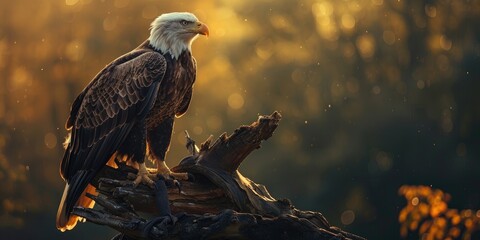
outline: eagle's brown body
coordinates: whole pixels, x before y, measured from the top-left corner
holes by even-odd
[[[170,80],[168,81],[163,81],[160,85],[160,89],[163,89],[158,94],[154,106],[147,116],[147,127],[151,128],[156,126],[166,118],[177,116],[180,116],[185,113],[189,105],[192,94],[192,88],[195,80],[196,70],[196,66],[194,58],[191,56],[190,52],[185,52],[180,55],[177,61],[173,62],[170,56],[166,57],[167,61],[171,63],[171,67],[167,69],[165,78]],[[149,46],[146,42],[144,47],[149,48]]]
[[[67,129],[71,129],[71,140],[67,147],[61,165],[61,174],[67,183],[57,215],[57,227],[62,230],[72,229],[78,219],[74,216],[69,215],[74,206],[91,204],[84,196],[85,191],[93,191],[87,187],[89,183],[114,155],[122,155],[133,161],[143,163],[148,145],[149,155],[152,159],[163,161],[170,142],[174,118],[185,113],[190,103],[196,71],[196,65],[194,59],[189,51],[184,51],[176,59],[168,53],[164,54],[157,51],[146,41],[136,49],[118,58],[103,69],[82,92],[73,103],[70,115],[66,125]]]

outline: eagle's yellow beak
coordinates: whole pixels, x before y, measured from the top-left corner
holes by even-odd
[[[209,35],[209,30],[207,25],[203,23],[198,21],[196,24],[196,32],[199,34],[204,35],[208,37]]]

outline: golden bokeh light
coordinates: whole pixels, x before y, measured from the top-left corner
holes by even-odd
[[[345,44],[345,45],[343,49],[343,54],[346,59],[352,59],[352,58],[355,54],[356,53],[356,49],[354,45],[352,43],[349,43]]]
[[[414,197],[413,199],[412,197],[411,203],[413,206],[417,206],[419,203],[419,198],[418,197]]]
[[[122,8],[127,7],[130,1],[131,0],[114,0],[114,6],[118,8]]]
[[[78,61],[82,59],[84,55],[84,48],[82,42],[78,41],[79,40],[74,40],[67,44],[65,51],[65,54],[68,59],[72,61]]]
[[[357,80],[353,78],[349,80],[348,80],[346,84],[346,87],[349,92],[349,93],[354,94],[356,94],[359,90],[359,85]]]
[[[377,85],[375,85],[374,87],[373,85],[372,92],[374,95],[379,95],[381,92],[381,87]]]
[[[45,133],[44,142],[46,147],[50,149],[52,149],[56,147],[57,143],[57,136],[55,134],[51,133],[47,133],[46,135]]]
[[[194,126],[193,131],[194,134],[199,135],[203,133],[203,128],[200,126]]]
[[[32,82],[32,77],[30,74],[30,73],[25,66],[20,66],[14,69],[12,77],[11,76],[12,82],[12,88],[14,89],[18,89],[22,88],[23,89],[24,87],[31,86]]]
[[[319,35],[328,40],[333,41],[337,39],[339,34],[337,28],[336,24],[332,15],[334,11],[334,7],[329,1],[323,1],[319,3],[314,3],[312,6],[312,11],[316,21],[317,31]]]
[[[119,20],[118,16],[109,16],[105,18],[103,22],[103,29],[106,31],[112,31],[116,28],[118,20]]]
[[[341,221],[343,225],[348,225],[352,224],[355,220],[355,212],[351,210],[345,210],[341,215]]]
[[[238,93],[232,93],[228,98],[228,103],[229,107],[235,110],[241,109],[244,105],[244,99],[242,95]]]
[[[206,123],[208,127],[211,131],[218,131],[222,129],[223,123],[223,119],[216,115],[211,115],[206,119]]]
[[[425,81],[421,80],[418,80],[416,85],[418,89],[422,90],[423,89],[425,88]]]
[[[382,36],[385,43],[389,44],[387,45],[392,45],[394,44],[396,40],[396,36],[394,32],[389,30],[385,30],[387,31],[384,31]]]
[[[274,52],[272,51],[274,50],[273,47],[274,44],[272,40],[268,38],[266,38],[257,42],[255,50],[256,50],[256,52],[257,56],[263,60],[265,60],[269,59]]]
[[[375,53],[376,44],[375,41],[374,37],[370,34],[363,34],[356,39],[356,45],[362,57],[365,59],[371,58]]]
[[[333,14],[333,10],[334,10],[333,6],[330,2],[326,1],[320,1],[322,2],[317,2],[312,5],[312,10],[315,16],[329,16]]]
[[[448,39],[445,35],[442,35],[440,38],[440,45],[442,49],[447,51],[451,49],[452,45],[452,41]]]
[[[68,6],[72,6],[77,4],[80,0],[65,0],[65,4]]]
[[[371,0],[371,2],[375,5],[379,6],[383,5],[383,0]]]
[[[348,14],[343,14],[341,18],[341,22],[343,27],[347,29],[351,29],[355,27],[356,22],[354,17],[352,15]]]
[[[436,6],[428,4],[425,7],[425,13],[428,17],[433,18],[435,18],[437,15],[437,10]]]

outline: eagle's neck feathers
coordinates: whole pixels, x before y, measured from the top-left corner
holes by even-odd
[[[163,54],[169,53],[174,59],[178,59],[181,54],[186,51],[191,52],[191,46],[198,33],[208,35],[208,28],[202,32],[192,31],[193,23],[198,24],[198,20],[193,14],[186,12],[174,12],[172,13],[162,14],[153,21],[151,25],[150,32],[149,42],[152,47]],[[196,26],[202,26],[201,24]]]
[[[151,34],[149,38],[149,42],[152,47],[163,54],[169,53],[174,59],[178,59],[179,56],[185,51],[191,52],[191,47],[193,39],[184,39],[180,36],[174,32],[169,30],[168,28],[162,29],[161,28],[156,30],[156,31],[152,28]]]

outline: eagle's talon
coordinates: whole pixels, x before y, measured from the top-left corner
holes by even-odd
[[[154,187],[154,181],[147,175],[140,175],[140,173],[134,181],[133,180],[134,187],[136,187],[141,183],[142,183],[152,188]]]
[[[161,174],[167,179],[187,180],[189,179],[189,177],[187,173],[180,173],[172,172],[168,166],[166,165],[164,161],[161,161],[157,163],[157,174]]]
[[[171,188],[175,185],[175,181],[177,181],[168,175],[158,174],[157,177],[158,180],[163,180],[167,188]]]
[[[188,173],[182,173],[170,172],[170,174],[169,174],[173,179],[180,180],[188,180],[189,178]]]
[[[139,165],[139,171],[133,183],[136,188],[140,183],[143,183],[148,186],[152,188],[154,188],[154,182],[151,178],[152,174],[149,173],[144,163],[143,163]]]

